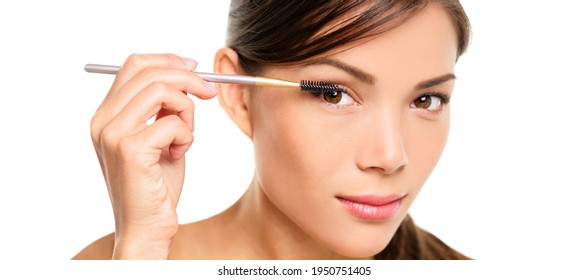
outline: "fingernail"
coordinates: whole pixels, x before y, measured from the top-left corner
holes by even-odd
[[[198,64],[198,62],[190,58],[182,57],[183,61],[185,65],[193,68],[196,68]]]
[[[207,88],[213,93],[215,94],[219,92],[218,91],[216,87],[212,84],[208,82],[206,82],[204,83]]]

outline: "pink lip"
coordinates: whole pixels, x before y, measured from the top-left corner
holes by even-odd
[[[402,197],[395,195],[384,196],[370,195],[364,196],[338,196],[337,198],[350,213],[362,219],[371,220],[383,220],[391,218],[399,209]]]

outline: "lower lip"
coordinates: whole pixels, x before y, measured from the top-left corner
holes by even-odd
[[[363,203],[355,201],[348,200],[343,198],[337,197],[338,200],[342,203],[343,207],[347,209],[350,213],[359,218],[367,220],[385,220],[390,218],[399,210],[401,198],[385,204],[379,205],[375,205]]]

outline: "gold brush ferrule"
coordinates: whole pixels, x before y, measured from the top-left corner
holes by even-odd
[[[256,77],[256,80],[255,85],[258,86],[262,86],[283,87],[300,87],[300,84],[298,83],[282,80],[268,78],[262,77]]]

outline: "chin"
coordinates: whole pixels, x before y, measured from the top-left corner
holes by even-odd
[[[329,240],[327,245],[331,250],[339,255],[355,259],[365,259],[372,258],[386,248],[393,236],[394,233],[377,231],[366,234],[366,232],[361,233],[350,231],[336,240]]]
[[[354,259],[369,259],[373,258],[376,254],[380,253],[388,244],[390,240],[385,241],[387,242],[372,242],[368,244],[362,243],[346,244],[350,246],[346,246],[337,248],[337,253],[343,256]]]
[[[338,247],[342,255],[352,258],[372,258],[376,255],[381,252],[387,247],[398,230],[403,219],[406,214],[401,213],[405,211],[400,211],[395,219],[386,223],[361,223],[361,225],[354,230],[350,230],[340,243]],[[341,246],[342,243],[345,246]]]

